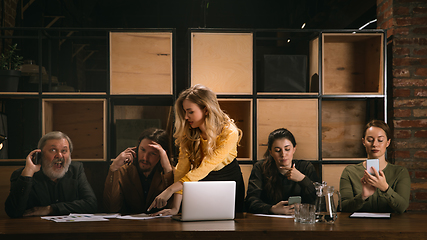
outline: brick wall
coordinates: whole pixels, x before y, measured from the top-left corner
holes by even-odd
[[[15,25],[16,11],[18,2],[20,3],[21,0],[4,0],[5,12],[5,16],[3,17],[2,15],[2,26],[7,27],[14,27]],[[2,10],[0,14],[3,12]],[[2,7],[1,5],[0,8]]]
[[[2,16],[3,10],[3,6],[4,5],[0,4],[0,18],[1,20],[0,25],[3,27],[15,27],[15,24],[17,4],[21,2],[21,0],[4,0],[4,4],[5,12],[4,16]],[[5,30],[4,35],[10,36],[14,34],[12,30]],[[5,46],[9,46],[10,45],[12,40],[10,39],[5,39]],[[0,49],[3,49],[2,42],[1,40],[0,43]],[[2,34],[4,32],[0,32],[0,36]],[[2,2],[1,0],[0,3]]]
[[[408,169],[411,177],[411,199],[408,211],[427,211],[427,0],[377,0],[378,28],[387,29],[388,41],[388,67],[389,71],[387,82],[390,87],[389,92],[390,117],[388,121],[394,130],[394,136],[389,157],[393,158],[396,164],[404,166]]]

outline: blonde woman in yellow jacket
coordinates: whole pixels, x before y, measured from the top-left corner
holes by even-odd
[[[232,119],[225,113],[221,110],[215,93],[208,88],[202,85],[196,85],[183,91],[175,103],[175,131],[174,136],[176,145],[179,146],[179,156],[177,165],[174,172],[174,183],[155,198],[148,210],[152,208],[160,208],[165,206],[169,198],[174,194],[173,207],[170,209],[165,209],[154,214],[171,215],[176,215],[179,211],[180,206],[182,199],[182,194],[183,182],[190,181],[236,181],[236,212],[243,212],[244,200],[244,184],[240,168],[236,159],[237,155],[237,147],[241,138],[242,132],[237,127]]]

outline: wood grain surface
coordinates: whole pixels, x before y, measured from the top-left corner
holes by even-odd
[[[112,219],[107,222],[88,222],[58,223],[41,219],[37,217],[14,219],[0,218],[0,239],[117,239],[125,239],[129,240],[136,239],[222,239],[244,240],[277,239],[339,239],[423,239],[427,238],[427,229],[425,225],[426,213],[406,213],[399,215],[395,214],[389,219],[383,219],[349,218],[349,213],[339,213],[337,221],[333,224],[319,223],[311,224],[295,223],[292,219],[263,217],[250,214],[238,214],[234,221],[179,222],[168,218],[160,218],[148,220],[130,220]]]

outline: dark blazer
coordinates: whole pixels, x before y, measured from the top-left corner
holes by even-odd
[[[104,207],[106,212],[110,212],[126,214],[133,214],[146,213],[148,208],[156,197],[161,193],[169,186],[173,183],[173,172],[163,174],[160,161],[153,170],[154,172],[153,178],[148,192],[146,196],[145,195],[142,188],[141,182],[137,168],[135,164],[125,165],[113,172],[109,170],[105,183],[104,190]],[[170,197],[167,208],[171,207],[173,197]],[[150,212],[155,212],[160,209],[154,209]]]
[[[71,162],[68,170],[64,177],[60,179],[55,183],[50,180],[41,170],[37,172],[31,177],[20,176],[24,168],[21,168],[13,172],[10,179],[11,183],[10,192],[5,204],[5,211],[11,218],[22,217],[25,211],[34,207],[47,206],[51,206],[53,211],[52,215],[67,215],[71,213],[92,213],[97,211],[97,202],[96,197],[85,175],[82,162]],[[53,193],[48,186],[48,184],[55,185]],[[56,195],[58,199],[52,201],[51,197]]]
[[[316,191],[313,182],[318,182],[319,180],[315,167],[308,161],[302,160],[292,160],[292,164],[295,164],[295,168],[305,175],[305,177],[301,182],[296,182],[287,179],[287,177],[279,173],[277,177],[280,182],[282,187],[276,190],[282,192],[282,201],[287,201],[290,196],[301,196],[302,203],[309,203],[314,204],[316,197]],[[271,214],[269,210],[270,210],[272,206],[279,202],[269,198],[264,188],[267,181],[268,176],[264,176],[263,171],[263,165],[265,160],[260,160],[254,164],[249,180],[246,199],[245,198],[246,210],[251,213],[256,213]]]

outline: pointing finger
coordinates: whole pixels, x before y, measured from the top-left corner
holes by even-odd
[[[156,207],[156,200],[154,200],[147,210],[148,211],[152,210],[151,209]]]

